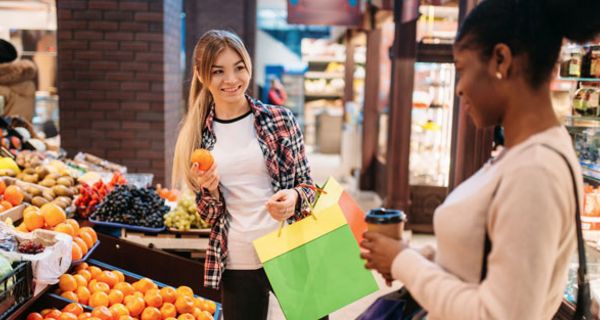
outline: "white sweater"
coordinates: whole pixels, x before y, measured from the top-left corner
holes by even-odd
[[[412,249],[404,250],[393,260],[392,271],[394,278],[404,283],[414,297],[429,313],[429,319],[551,319],[561,302],[566,283],[567,269],[576,246],[575,219],[575,206],[571,176],[564,160],[553,151],[539,144],[546,143],[559,150],[568,157],[577,177],[581,177],[580,169],[567,131],[562,127],[554,127],[531,137],[524,142],[508,150],[494,163],[489,162],[473,176],[456,188],[434,213],[434,225],[437,241],[436,262],[431,262]],[[487,278],[480,283],[485,228],[486,224],[493,247],[488,257]],[[583,182],[578,178],[579,195],[582,204]]]

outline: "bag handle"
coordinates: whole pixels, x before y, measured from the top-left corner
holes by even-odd
[[[574,313],[573,320],[591,319],[591,298],[589,280],[587,273],[587,265],[583,235],[581,227],[581,219],[579,197],[579,193],[574,171],[568,159],[564,154],[554,147],[541,142],[541,145],[557,153],[566,163],[572,179],[573,191],[575,198],[575,215],[578,257],[579,263],[577,274],[577,281],[578,287],[576,308]],[[484,251],[481,275],[481,282],[485,279],[487,272],[487,258],[491,250],[492,245],[486,227],[484,245]]]
[[[309,207],[308,217],[309,216],[311,216],[314,220],[318,220],[317,219],[316,215],[313,214],[314,206],[314,205],[318,199],[318,197],[322,194],[327,194],[327,192],[323,189],[325,188],[319,188],[318,186],[307,184],[302,183],[297,186],[302,187],[308,188],[314,191],[317,195],[315,199],[314,203],[311,203],[304,192],[297,192],[300,196],[304,202],[308,203]],[[278,231],[278,237],[280,237],[283,229],[285,225],[285,220],[281,220],[279,228]]]

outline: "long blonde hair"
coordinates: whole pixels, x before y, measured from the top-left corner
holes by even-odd
[[[234,33],[223,30],[210,30],[201,37],[194,48],[193,59],[193,74],[188,99],[188,111],[181,124],[181,128],[176,143],[173,162],[172,179],[172,187],[179,188],[183,180],[189,189],[197,192],[200,188],[193,179],[190,172],[191,166],[190,157],[194,149],[200,147],[202,140],[202,133],[205,127],[206,118],[210,107],[213,102],[213,98],[206,85],[211,79],[211,69],[218,55],[226,48],[234,50],[241,58],[251,77],[252,67],[250,57],[241,39]]]

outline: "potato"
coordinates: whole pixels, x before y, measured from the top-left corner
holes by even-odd
[[[49,173],[49,172],[46,168],[42,166],[38,166],[37,168],[36,166],[35,172],[39,177],[40,179],[44,179]]]
[[[73,186],[74,182],[72,178],[70,177],[61,177],[57,179],[57,183],[64,186],[69,187]]]
[[[46,177],[44,180],[39,183],[39,185],[50,188],[56,185],[56,180],[55,180],[51,178]]]
[[[44,190],[42,194],[45,199],[49,201],[53,201],[56,196],[52,190]]]
[[[70,197],[72,196],[72,192],[69,187],[68,189],[66,186],[62,185],[58,184],[60,185],[55,185],[52,189],[53,193],[57,196],[66,196]]]
[[[51,202],[44,197],[36,196],[31,201],[32,204],[37,207],[40,207],[47,203]]]
[[[27,174],[23,176],[22,180],[29,183],[34,183],[34,184],[38,182],[38,175],[36,174]]]
[[[35,197],[36,196],[41,196],[42,194],[42,190],[38,188],[31,186],[26,188],[26,191],[31,194],[31,195]]]
[[[63,201],[67,203],[67,207],[69,204],[70,206],[72,202],[72,198],[64,196],[60,196],[56,198],[55,201],[58,200]]]

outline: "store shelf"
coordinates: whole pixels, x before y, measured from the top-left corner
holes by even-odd
[[[327,72],[313,71],[309,71],[305,73],[305,78],[312,79],[343,79],[344,77],[344,73],[340,72]]]
[[[570,81],[591,82],[600,82],[600,78],[584,78],[566,77],[560,77],[557,79],[561,80]]]

